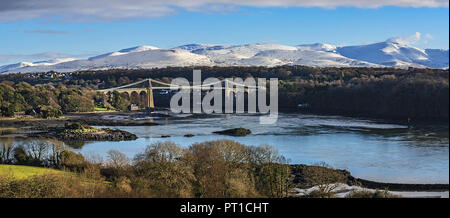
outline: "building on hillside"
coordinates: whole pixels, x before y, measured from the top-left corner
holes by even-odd
[[[139,108],[136,104],[132,104],[128,106],[128,109],[131,111],[135,111],[139,110]]]

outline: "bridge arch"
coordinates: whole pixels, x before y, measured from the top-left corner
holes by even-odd
[[[139,106],[140,102],[140,98],[139,93],[138,91],[132,91],[130,97],[130,103],[134,104],[138,104]]]
[[[131,94],[131,92],[126,91],[122,91],[118,93],[120,94],[119,95],[123,98],[129,100],[130,100]]]
[[[146,106],[146,103],[147,99],[146,101],[147,96],[147,92],[143,90],[141,91],[139,91],[139,101],[141,105]]]

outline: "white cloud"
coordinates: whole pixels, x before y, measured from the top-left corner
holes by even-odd
[[[30,19],[35,18],[53,18],[58,17],[59,20],[71,22],[82,21],[106,21],[119,19],[136,18],[148,18],[166,16],[176,14],[179,8],[186,10],[209,13],[214,12],[221,12],[225,10],[230,10],[241,6],[262,7],[317,7],[328,8],[345,7],[376,8],[386,6],[413,7],[449,7],[449,0],[345,0],[279,0],[275,1],[271,0],[94,0],[42,0],[38,1],[32,0],[1,0],[0,7],[0,21],[5,22]]]
[[[396,42],[401,44],[405,44],[412,45],[416,44],[420,41],[421,37],[422,34],[419,32],[417,32],[412,35],[405,36],[401,37],[394,37],[387,40],[389,41]]]
[[[412,45],[427,44],[430,40],[434,40],[434,37],[430,34],[428,33],[423,36],[425,37],[422,37],[422,33],[418,32],[414,33],[414,34],[401,37],[395,37],[388,39],[388,41],[395,42],[402,44]]]
[[[33,30],[27,30],[23,32],[28,33],[45,34],[69,34],[72,32],[64,31],[57,30],[43,29],[37,29]]]
[[[425,38],[430,40],[434,40],[434,36],[432,36],[432,35],[427,33],[425,36]]]

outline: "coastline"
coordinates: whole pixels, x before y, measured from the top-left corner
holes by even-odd
[[[172,119],[183,119],[186,117],[164,117],[157,113],[151,114],[144,112],[126,112],[106,111],[108,112],[69,113],[65,117],[54,119],[28,118],[24,117],[20,118],[9,118],[0,120],[0,128],[9,129],[28,127],[23,133],[17,133],[2,135],[0,137],[39,138],[55,138],[48,134],[40,134],[45,131],[49,132],[62,127],[67,123],[74,122],[79,122],[87,125],[106,126],[155,126],[160,124],[155,123],[153,119],[159,119],[163,118]],[[353,177],[350,172],[343,170],[334,170],[342,175],[345,179],[342,183],[352,186],[358,186],[370,189],[397,191],[418,191],[431,192],[435,191],[444,192],[449,190],[449,184],[419,184],[393,183],[374,181]],[[193,118],[202,118],[208,115],[195,115],[187,116]],[[314,167],[302,164],[293,164],[290,166]],[[311,188],[312,186],[301,184],[301,188]],[[41,131],[39,134],[33,133],[33,131]],[[82,141],[90,141],[85,138],[81,138]],[[105,138],[99,138],[100,141]],[[295,176],[296,173],[291,174]],[[298,185],[299,183],[294,184]]]

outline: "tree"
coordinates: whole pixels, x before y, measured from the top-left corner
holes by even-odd
[[[192,169],[181,160],[184,151],[177,145],[171,142],[159,142],[151,145],[146,148],[145,152],[138,154],[135,158],[135,162],[134,169],[137,175],[140,179],[135,180],[135,186],[141,186],[146,192],[150,192],[157,196],[172,197],[192,197],[192,183],[195,179]]]
[[[0,108],[1,111],[1,115],[5,117],[13,117],[15,114],[15,109],[13,105],[11,104],[10,104],[7,106],[2,105]]]
[[[109,161],[110,159],[109,165],[114,168],[119,169],[125,168],[125,167],[129,166],[130,162],[130,161],[126,155],[116,150],[110,150],[107,152],[108,156]]]
[[[129,104],[129,102],[121,96],[119,92],[115,91],[112,94],[112,96],[110,104],[115,108],[122,111],[127,110],[127,108]]]
[[[4,140],[0,140],[0,163],[3,164],[11,164],[13,160],[13,153],[14,147],[13,138],[9,137]]]
[[[56,140],[51,140],[50,138],[50,150],[48,160],[48,164],[56,168],[61,168],[62,166],[62,154],[66,149],[64,143]]]
[[[28,164],[31,165],[39,166],[44,164],[47,160],[47,155],[50,147],[48,142],[44,141],[31,141],[27,143],[26,142],[25,147],[28,158]]]
[[[65,150],[61,152],[61,166],[69,169],[72,171],[82,172],[86,166],[86,162],[84,157],[80,154],[72,151]]]
[[[18,145],[20,146],[16,146],[13,150],[14,157],[15,163],[21,165],[25,165],[29,163],[29,159],[30,159],[28,155],[27,154],[26,150],[23,145]]]
[[[55,117],[53,118],[58,118],[62,116],[63,116],[63,112],[60,110],[56,108],[54,108],[50,106],[45,106],[40,109],[40,112],[43,118],[50,118]]]

